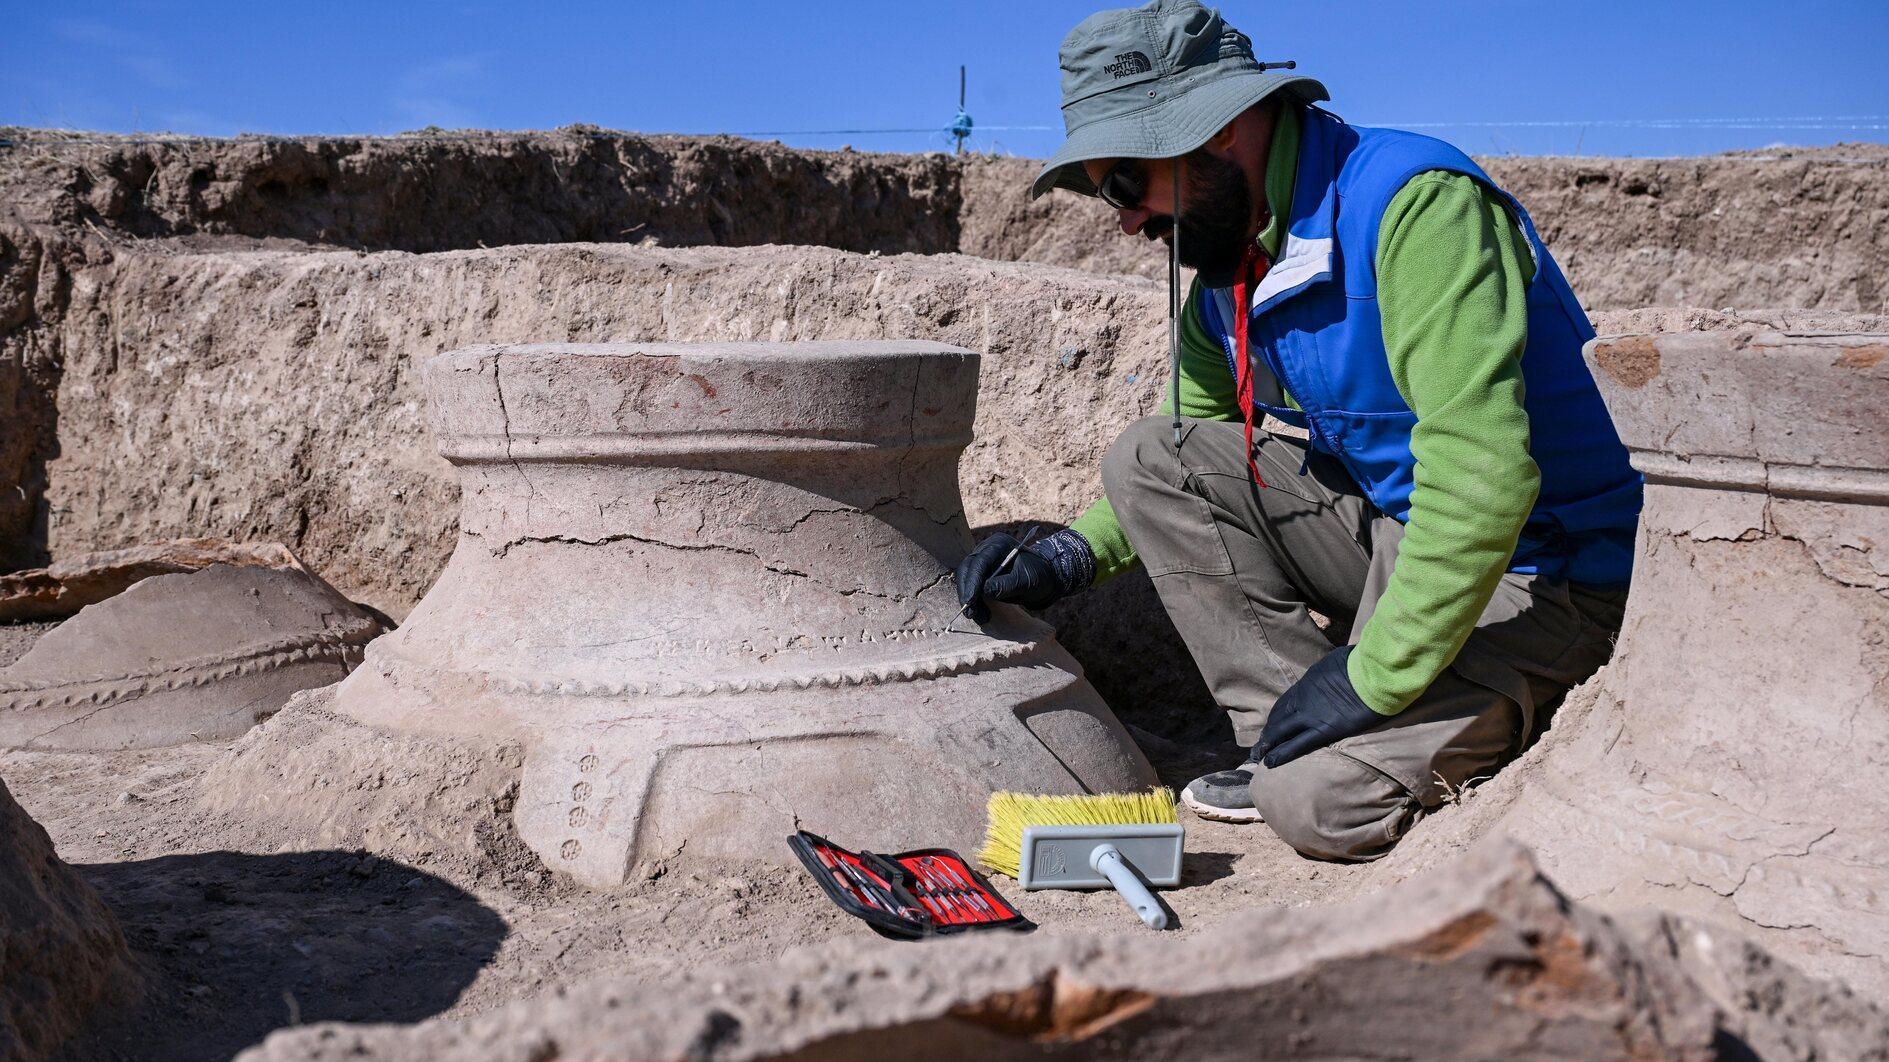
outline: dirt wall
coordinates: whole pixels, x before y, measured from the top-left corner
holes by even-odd
[[[1,129],[14,146],[0,149],[0,202],[27,223],[134,238],[236,236],[372,250],[436,251],[526,243],[597,242],[734,245],[788,243],[891,252],[953,250],[958,238],[961,181],[947,156],[808,152],[743,139],[603,134],[576,127],[546,134],[463,133],[383,138],[138,138]]]
[[[1501,157],[1479,159],[1496,182],[1519,197],[1587,307],[1604,310],[1652,305],[1812,308],[1879,313],[1889,304],[1889,155],[1833,150],[1801,151],[1786,157],[1744,155],[1665,159]],[[1036,160],[978,158],[964,166],[961,251],[985,257],[1044,262],[1100,271],[1163,277],[1165,266],[1159,245],[1119,234],[1111,213],[1096,202],[1060,192],[1030,204],[1026,190],[1039,165]]]
[[[1881,313],[1889,301],[1889,159],[1855,159],[1836,153],[1785,159],[1751,156],[1639,160],[1596,158],[1482,160],[1495,180],[1521,198],[1585,302],[1591,307],[1618,308],[1648,305],[1731,307],[1791,307]]]
[[[962,166],[963,204],[959,250],[968,254],[1001,260],[1038,262],[1072,267],[1100,273],[1121,273],[1161,279],[1165,284],[1166,264],[1165,245],[1121,233],[1114,211],[1098,200],[1062,191],[1031,201],[1028,188],[1041,166],[1040,160],[973,156]]]
[[[438,251],[522,243],[615,242],[737,246],[776,243],[888,252],[947,253],[1158,277],[1164,268],[1158,245],[1120,234],[1109,211],[1098,202],[1060,192],[1031,203],[1026,189],[1041,163],[1032,159],[805,151],[731,137],[644,136],[574,127],[550,133],[431,132],[391,138],[137,138],[0,128],[0,203],[28,223],[142,238],[239,236],[370,250]],[[1495,157],[1480,160],[1528,209],[1588,306],[1595,308],[1666,305],[1815,308],[1881,313],[1889,296],[1889,152],[1854,146],[1691,158]]]
[[[71,242],[54,239],[55,250],[48,255],[44,241],[24,227],[12,222],[0,209],[0,567],[11,571],[45,562],[44,462],[57,451],[55,399],[58,382],[58,362],[47,349],[47,323],[61,320],[69,293],[63,261],[83,255]]]

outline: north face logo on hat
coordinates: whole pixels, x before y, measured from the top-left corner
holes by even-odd
[[[1152,69],[1152,63],[1145,53],[1138,51],[1116,54],[1114,63],[1106,64],[1103,69],[1117,79],[1147,72]]]

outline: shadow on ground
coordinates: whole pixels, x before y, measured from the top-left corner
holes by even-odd
[[[1207,884],[1231,877],[1240,858],[1239,854],[1224,852],[1186,852],[1183,857],[1182,886],[1194,886]]]
[[[155,1060],[226,1059],[280,1027],[317,1021],[416,1022],[449,1008],[496,952],[509,930],[504,920],[463,890],[425,872],[349,850],[269,855],[216,852],[76,868],[98,889],[119,919],[150,987],[140,1004],[98,1019],[81,1056]]]

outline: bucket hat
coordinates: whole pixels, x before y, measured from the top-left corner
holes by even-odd
[[[1080,163],[1097,158],[1172,158],[1196,149],[1246,108],[1283,90],[1308,103],[1330,99],[1324,85],[1313,78],[1267,68],[1255,59],[1249,38],[1224,22],[1219,12],[1192,0],[1154,0],[1143,7],[1102,11],[1079,23],[1063,41],[1059,55],[1066,140],[1032,183],[1032,200],[1059,186],[1089,196],[1097,192]]]

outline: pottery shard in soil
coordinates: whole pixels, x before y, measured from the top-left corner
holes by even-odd
[[[338,682],[360,658],[363,647],[384,629],[378,620],[308,572],[216,564],[199,571],[148,578],[47,633],[25,655],[0,673],[0,746],[35,749],[96,750],[154,747],[235,737],[275,712],[296,691]]]
[[[278,543],[235,543],[213,538],[191,538],[145,544],[63,558],[46,567],[0,574],[0,622],[39,621],[68,618],[84,607],[113,597],[136,583],[156,575],[197,571],[217,563],[307,572],[306,568],[293,551]]]

